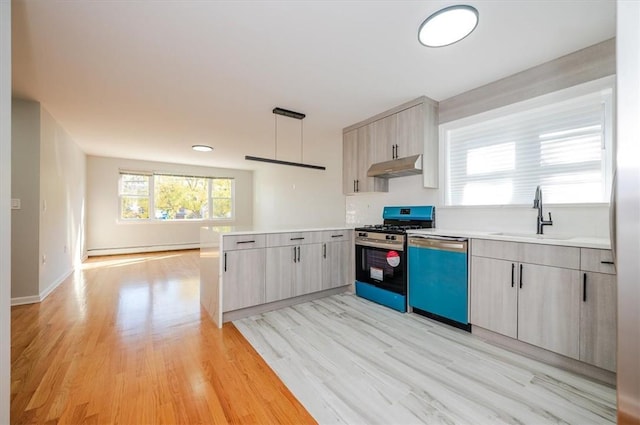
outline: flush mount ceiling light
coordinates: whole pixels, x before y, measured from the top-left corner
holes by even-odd
[[[192,149],[195,151],[202,152],[209,152],[213,151],[213,147],[205,145],[192,145]]]
[[[428,47],[443,47],[457,42],[468,36],[476,27],[478,23],[478,12],[474,7],[466,5],[454,5],[440,10],[429,16],[421,25],[419,29],[418,36],[420,43]]]
[[[303,130],[302,121],[305,117],[305,114],[277,107],[272,110],[275,115],[275,147],[274,158],[267,158],[245,155],[245,160],[249,160],[276,164],[309,168],[322,170],[326,170],[327,167],[303,163]],[[279,115],[300,120],[300,156],[301,162],[295,162],[279,160],[277,158],[277,147],[278,137],[277,116]]]

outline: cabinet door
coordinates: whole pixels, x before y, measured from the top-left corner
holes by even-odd
[[[284,247],[275,247],[266,249],[266,280],[265,284],[266,296],[266,302],[270,302],[293,297],[295,294],[295,285],[297,257],[297,246],[286,246]],[[293,259],[295,254],[296,260]]]
[[[343,192],[346,194],[350,194],[355,193],[358,168],[358,130],[356,129],[343,134]]]
[[[580,360],[611,371],[616,371],[617,311],[617,287],[615,275],[596,273],[583,273],[583,291],[580,312]]]
[[[388,161],[394,159],[395,146],[396,142],[397,124],[397,118],[396,114],[394,114],[370,123],[372,135],[372,143],[371,147],[372,151],[372,157],[373,163]]]
[[[397,157],[400,158],[423,153],[425,117],[424,114],[424,104],[420,104],[396,113],[397,119],[397,128],[395,142],[397,145]]]
[[[249,250],[227,251],[223,253],[223,311],[225,312],[260,304],[265,302],[265,249],[247,249]]]
[[[297,247],[298,251],[298,259],[295,264],[296,272],[294,291],[294,296],[302,295],[322,290],[322,262],[322,244],[318,244],[302,245]]]
[[[350,270],[353,260],[351,256],[352,248],[352,243],[349,241],[343,241],[339,242],[328,242],[323,244],[322,267],[322,289],[329,289],[338,287],[353,283],[354,279],[350,279]]]
[[[471,312],[470,323],[513,338],[517,337],[518,309],[517,266],[516,262],[473,256],[471,272]]]
[[[374,137],[372,125],[371,124],[358,128],[358,164],[356,177],[357,183],[356,187],[358,192],[388,192],[388,180],[380,178],[367,177],[367,172],[370,166],[376,162],[374,143]]]
[[[580,271],[555,267],[521,263],[521,273],[517,281],[521,284],[518,296],[518,339],[526,342],[575,359],[579,359],[579,343],[580,289]]]
[[[423,104],[424,112],[424,135],[422,136],[423,162],[423,186],[429,188],[438,188],[439,173],[438,169],[439,163],[438,108],[437,104],[426,100]]]

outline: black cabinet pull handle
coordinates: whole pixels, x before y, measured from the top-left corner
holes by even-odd
[[[515,263],[512,263],[511,280],[511,287],[514,287],[515,283]]]
[[[342,234],[338,234],[340,235],[332,235],[331,238],[337,238],[345,236]]]
[[[323,245],[323,258],[328,258],[326,257],[327,251],[327,246],[325,242]]]
[[[299,240],[303,240],[306,238],[302,237],[296,237],[294,238],[290,238],[291,241]]]
[[[354,180],[353,183],[353,192],[356,192],[356,180]]]
[[[605,264],[612,265],[615,263],[612,261],[601,261],[601,264]]]
[[[239,241],[235,243],[237,244],[244,244],[255,243],[255,240],[248,240],[246,241]]]
[[[224,270],[226,273],[227,269],[227,254],[225,251],[224,256]]]
[[[398,152],[398,144],[396,144],[395,147],[396,148],[395,151],[396,159],[399,157]]]
[[[583,302],[586,302],[587,298],[587,273],[584,273],[583,276]]]
[[[522,278],[523,266],[524,265],[520,264],[520,268],[519,281],[519,287],[522,288],[523,286]]]
[[[297,260],[299,263],[301,259],[300,258],[300,248],[298,245],[297,250]]]
[[[297,262],[296,251],[296,247],[293,247],[293,260],[295,264]]]

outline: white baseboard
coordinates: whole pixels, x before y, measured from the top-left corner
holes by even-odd
[[[11,305],[13,306],[29,304],[38,303],[42,302],[45,298],[49,295],[63,282],[70,276],[75,272],[73,268],[51,284],[43,291],[38,295],[35,296],[17,297],[11,299]]]
[[[11,306],[23,305],[28,304],[38,303],[41,301],[39,296],[27,296],[25,297],[19,297],[11,298]]]
[[[70,276],[74,273],[74,269],[73,268],[70,270],[55,281],[51,284],[43,291],[40,294],[40,301],[42,301],[55,289]]]
[[[144,253],[164,251],[168,251],[192,249],[200,249],[200,243],[190,243],[188,244],[175,244],[165,245],[145,246],[121,248],[99,249],[89,249],[87,252],[88,257],[97,256]]]

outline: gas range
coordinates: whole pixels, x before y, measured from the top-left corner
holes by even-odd
[[[406,312],[407,276],[407,230],[430,228],[435,227],[435,206],[389,206],[383,208],[383,224],[364,226],[354,229],[355,241],[356,294],[360,296],[387,306],[402,312]]]
[[[357,238],[359,232],[370,232],[405,235],[408,230],[431,228],[435,227],[435,206],[410,206],[404,207],[392,206],[388,206],[383,208],[383,224],[367,225],[362,226],[355,229]]]

